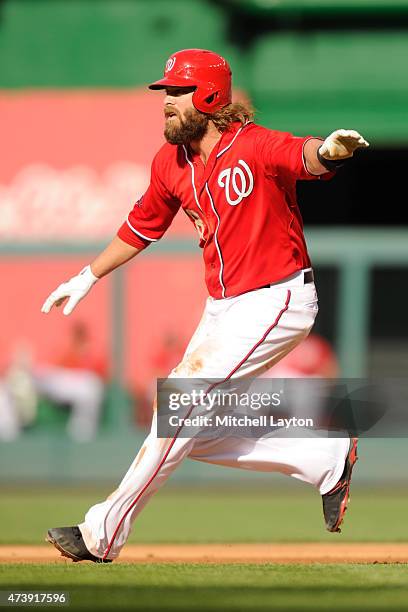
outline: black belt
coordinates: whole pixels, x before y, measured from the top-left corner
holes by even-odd
[[[309,270],[304,272],[304,284],[306,284],[314,282],[314,275],[313,270]],[[268,288],[272,286],[273,285],[268,284],[261,287],[259,287],[259,289]],[[278,282],[272,284],[274,285],[279,284],[279,280]],[[286,279],[282,279],[283,282]]]
[[[314,275],[313,270],[309,270],[304,273],[304,284],[306,284],[314,282]]]

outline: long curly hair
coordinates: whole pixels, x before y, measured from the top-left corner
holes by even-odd
[[[232,123],[237,122],[244,124],[254,119],[255,113],[253,107],[249,104],[245,104],[241,102],[235,102],[226,106],[212,114],[208,115],[209,120],[213,122],[216,128],[221,132],[228,130]]]

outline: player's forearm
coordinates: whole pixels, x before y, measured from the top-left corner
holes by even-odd
[[[136,247],[130,245],[116,236],[104,251],[89,265],[84,268],[75,276],[58,286],[48,297],[40,310],[47,315],[54,306],[58,307],[64,304],[63,315],[69,315],[83,298],[87,295],[99,278],[100,278],[131,259],[141,250]]]
[[[305,143],[304,150],[304,156],[306,167],[309,173],[317,176],[328,172],[329,170],[320,163],[317,156],[317,152],[323,142],[321,139],[314,138],[309,140]]]
[[[130,260],[138,254],[141,250],[123,241],[117,235],[115,237],[103,252],[102,251],[90,265],[92,273],[97,277],[100,278],[106,275]]]

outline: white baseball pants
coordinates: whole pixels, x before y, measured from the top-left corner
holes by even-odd
[[[174,437],[169,439],[157,439],[156,434],[156,414],[154,413],[151,431],[118,488],[105,501],[90,508],[83,523],[79,525],[87,548],[96,556],[111,559],[118,556],[130,533],[133,522],[150,498],[167,479],[185,457],[221,465],[268,472],[280,472],[311,484],[323,494],[331,490],[341,476],[349,446],[348,438],[324,438],[311,436],[307,438],[264,437],[259,439],[233,438],[206,440]],[[202,319],[188,346],[182,362],[170,375],[176,378],[210,378],[222,381],[231,378],[256,377],[271,367],[307,336],[313,325],[318,310],[316,289],[313,283],[304,284],[302,270],[282,282],[267,288],[249,292],[236,297],[218,300],[208,298]]]

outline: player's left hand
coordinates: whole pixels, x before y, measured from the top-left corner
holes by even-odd
[[[369,143],[355,130],[350,130],[340,129],[335,131],[326,138],[319,150],[321,156],[328,160],[339,160],[351,157],[356,149],[369,147]]]

